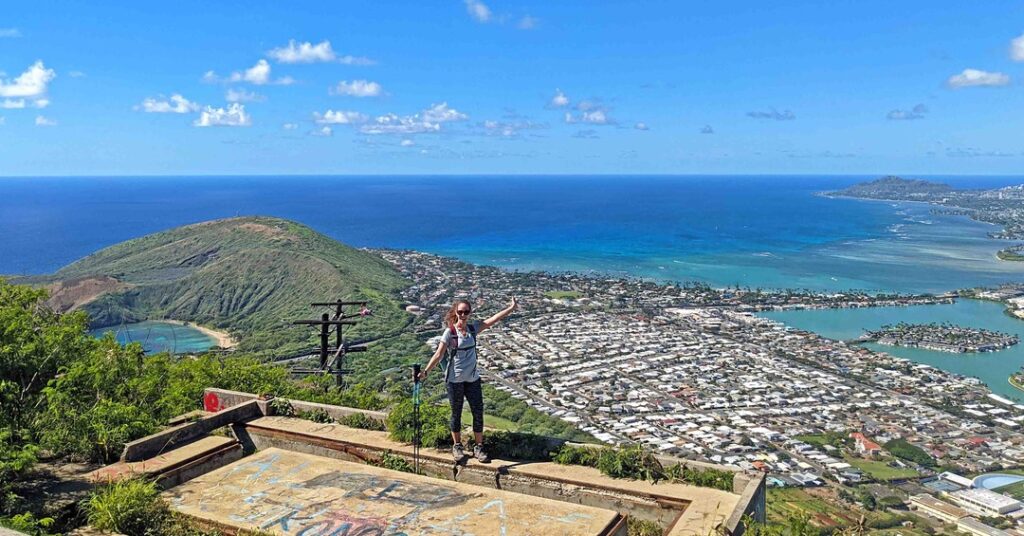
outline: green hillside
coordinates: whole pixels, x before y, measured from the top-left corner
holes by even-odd
[[[270,217],[241,217],[194,224],[130,240],[99,251],[69,265],[52,276],[35,282],[50,283],[53,299],[62,299],[67,307],[81,308],[90,314],[92,326],[106,326],[149,319],[173,319],[190,321],[227,330],[240,339],[240,349],[259,352],[293,350],[311,342],[312,329],[290,326],[291,320],[317,317],[328,309],[314,310],[308,306],[313,301],[369,299],[374,313],[352,331],[353,337],[373,337],[404,327],[407,317],[394,296],[406,283],[387,262],[375,255],[352,248],[294,222]]]

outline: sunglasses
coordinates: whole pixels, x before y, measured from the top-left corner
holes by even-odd
[[[467,310],[457,310],[456,313],[461,316],[464,315],[469,315],[471,311]]]

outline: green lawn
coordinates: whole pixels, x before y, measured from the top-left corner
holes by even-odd
[[[919,473],[915,470],[888,466],[886,462],[856,458],[852,457],[846,457],[845,461],[875,479],[881,481],[918,477]]]
[[[1024,481],[1011,484],[993,490],[1010,496],[1019,500],[1024,499]]]
[[[548,291],[543,294],[547,297],[554,299],[578,299],[583,295],[577,291]]]
[[[817,526],[830,527],[851,524],[857,521],[857,516],[850,509],[813,495],[801,488],[769,488],[766,500],[767,512],[767,522],[772,523],[785,523],[792,517],[804,514],[810,516],[812,523]]]
[[[822,434],[810,434],[808,435],[802,435],[794,436],[794,439],[813,445],[820,447],[826,444],[830,444],[830,443],[826,435]]]
[[[484,422],[486,427],[492,429],[510,431],[517,431],[518,427],[517,423],[501,417],[485,414],[484,417]],[[462,416],[463,427],[466,428],[470,426],[472,422],[472,416],[470,410],[464,409]]]

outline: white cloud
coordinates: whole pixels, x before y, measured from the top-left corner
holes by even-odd
[[[229,79],[233,82],[246,81],[258,85],[262,85],[268,83],[270,79],[271,68],[269,64],[266,60],[260,59],[257,64],[241,73],[237,72],[233,73]]]
[[[779,121],[786,121],[795,120],[796,118],[795,114],[790,110],[779,111],[773,108],[768,111],[753,111],[745,113],[749,117],[757,119],[767,119]]]
[[[347,55],[338,57],[337,62],[345,65],[362,66],[366,66],[375,65],[376,61],[366,57],[358,56]]]
[[[18,38],[22,36],[21,32],[16,28],[0,28],[0,38]]]
[[[1010,77],[1004,73],[994,72],[989,72],[975,69],[967,68],[959,74],[951,76],[947,81],[947,85],[951,88],[956,89],[966,87],[994,87],[1005,86],[1010,83]]]
[[[24,109],[26,106],[26,101],[23,99],[5,99],[2,101],[0,101],[0,108],[7,109]]]
[[[403,139],[400,144],[403,147],[410,147],[415,145],[414,141],[410,139]]]
[[[190,101],[179,94],[173,94],[170,99],[158,98],[147,98],[139,105],[134,108],[147,113],[176,113],[181,114],[194,112],[199,110],[200,106],[196,103]]]
[[[374,61],[368,58],[349,55],[339,57],[333,49],[329,41],[325,40],[315,45],[310,42],[297,43],[294,39],[289,41],[287,46],[273,49],[268,52],[268,56],[280,63],[292,64],[297,63],[336,62],[347,65],[374,65]]]
[[[645,131],[649,130],[649,128],[645,123],[641,122],[637,122],[633,127],[637,130],[641,130]]]
[[[45,108],[49,105],[51,101],[46,98],[39,98],[32,101],[32,106],[40,109]]]
[[[294,130],[298,129],[299,125],[296,123],[284,123],[282,126],[283,129],[288,130]]]
[[[345,111],[339,110],[337,111],[329,110],[322,114],[314,112],[314,119],[317,124],[356,124],[365,123],[368,119],[367,115],[354,111]]]
[[[361,80],[355,80],[351,82],[344,81],[339,82],[333,90],[334,94],[351,96],[356,97],[373,97],[380,96],[383,92],[382,86],[376,82]]]
[[[76,70],[68,73],[70,77],[75,78],[79,78],[84,77],[87,75],[85,73],[81,71]]]
[[[194,126],[199,127],[222,126],[251,126],[252,123],[251,116],[245,112],[244,105],[237,103],[232,103],[226,108],[214,108],[211,106],[206,106],[201,113],[199,118],[193,122]]]
[[[226,91],[225,98],[228,102],[261,102],[265,100],[265,96],[253,92],[249,92],[244,89],[238,89],[230,88]]]
[[[442,103],[433,105],[421,113],[424,121],[440,123],[465,120],[469,117],[467,115],[449,107],[446,103]]]
[[[605,125],[614,124],[614,122],[608,115],[605,109],[598,107],[594,107],[586,103],[582,103],[577,107],[584,111],[576,115],[570,112],[566,112],[564,116],[565,122],[570,124],[577,123],[586,123],[598,125]]]
[[[414,134],[440,131],[443,123],[461,121],[468,119],[467,115],[449,107],[446,102],[433,105],[420,113],[409,116],[399,116],[393,113],[379,116],[372,121],[362,126],[359,130],[365,134]]]
[[[324,126],[309,133],[312,135],[322,137],[329,137],[333,136],[333,129],[329,126]]]
[[[1024,61],[1024,34],[1011,40],[1010,47],[1010,54],[1011,58],[1015,61]]]
[[[267,54],[280,63],[300,63],[329,62],[335,60],[335,54],[329,41],[325,40],[318,44],[314,45],[309,42],[298,43],[294,40],[289,40],[288,46],[273,49]]]
[[[205,72],[202,78],[203,82],[212,83],[221,82],[232,83],[247,82],[256,85],[265,85],[269,84],[284,85],[291,85],[296,81],[292,78],[287,76],[272,81],[271,74],[271,65],[264,59],[260,59],[255,65],[243,71],[237,71],[233,72],[227,77],[222,79],[212,70]]]
[[[584,112],[581,117],[582,122],[596,124],[607,124],[609,120],[606,114],[603,110],[598,109],[595,110]]]
[[[549,106],[553,108],[561,108],[567,106],[570,102],[568,98],[560,89],[556,89],[556,94],[550,99]]]
[[[35,118],[35,125],[43,127],[50,127],[55,126],[58,124],[56,120],[50,119],[40,115]]]
[[[0,79],[0,97],[34,97],[42,95],[46,93],[48,84],[57,76],[54,70],[46,68],[41,60],[37,61],[18,77],[11,81]]]
[[[517,27],[522,30],[529,30],[534,29],[537,25],[538,21],[536,18],[526,15],[519,20]]]
[[[467,11],[477,22],[484,23],[490,22],[492,18],[492,14],[489,8],[482,2],[478,0],[464,0]]]
[[[909,120],[924,119],[928,111],[927,107],[923,104],[918,104],[909,110],[896,109],[889,112],[886,117],[890,120]]]

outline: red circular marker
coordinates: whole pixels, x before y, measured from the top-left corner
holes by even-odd
[[[218,396],[212,392],[208,392],[204,397],[204,407],[205,411],[210,412],[216,412],[222,409],[221,403]]]

